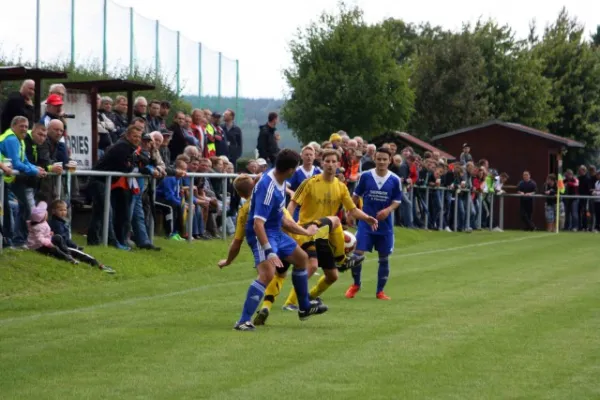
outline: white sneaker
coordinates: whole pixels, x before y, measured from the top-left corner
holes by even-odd
[[[451,233],[453,232],[451,228],[448,226],[445,228],[445,231]]]
[[[499,227],[495,227],[493,230],[493,232],[505,232]]]

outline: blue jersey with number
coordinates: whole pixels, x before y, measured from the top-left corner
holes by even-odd
[[[246,234],[249,238],[255,236],[253,224],[256,217],[265,221],[264,227],[267,233],[281,231],[283,215],[283,209],[285,206],[285,183],[279,184],[274,177],[274,170],[272,169],[261,177],[259,181],[255,186],[251,197],[251,201],[246,228]]]
[[[354,191],[354,194],[363,198],[363,206],[362,210],[369,216],[376,217],[378,212],[388,207],[394,202],[400,203],[402,199],[402,188],[400,178],[389,170],[384,177],[377,176],[376,169],[372,169],[361,174],[359,181]],[[386,235],[393,234],[393,224],[392,213],[383,221],[379,221],[377,232],[371,232],[371,228],[363,221],[358,221],[358,228],[376,234]]]

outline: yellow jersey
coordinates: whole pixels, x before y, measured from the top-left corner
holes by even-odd
[[[306,180],[298,187],[292,200],[300,206],[299,219],[299,224],[303,225],[324,217],[333,216],[337,214],[342,206],[348,211],[353,210],[356,206],[353,201],[346,185],[334,177],[332,181],[326,181],[321,173]]]
[[[249,212],[250,206],[250,199],[248,199],[241,207],[238,211],[235,233],[233,238],[239,240],[244,240],[245,236],[245,230],[248,219]],[[287,218],[293,221],[293,219],[285,207],[283,210],[284,218]],[[282,230],[287,233],[289,233],[284,229]]]

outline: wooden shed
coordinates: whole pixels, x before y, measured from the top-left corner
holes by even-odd
[[[432,142],[437,146],[449,152],[460,155],[464,143],[469,143],[474,162],[484,158],[489,161],[490,167],[496,169],[499,173],[506,172],[510,177],[507,186],[516,186],[521,179],[523,171],[528,170],[536,182],[541,193],[546,178],[549,174],[558,172],[558,160],[557,155],[571,148],[584,148],[583,144],[574,140],[545,132],[519,124],[493,120],[479,125],[464,128],[433,137]],[[520,229],[522,226],[519,213],[519,200],[515,198],[505,198],[504,227],[508,229]],[[534,221],[537,227],[544,227],[543,199],[536,199],[534,209]],[[506,190],[510,193],[515,190]]]
[[[406,132],[392,131],[394,132],[388,132],[372,139],[371,142],[378,147],[386,143],[392,142],[396,143],[399,153],[404,147],[408,146],[413,147],[418,153],[422,153],[426,151],[435,152],[439,152],[441,157],[445,158],[449,162],[455,161],[456,157],[451,154],[439,149],[428,143]]]

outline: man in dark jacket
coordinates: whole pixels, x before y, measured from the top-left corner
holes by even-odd
[[[221,125],[221,115],[217,112],[212,112],[212,123],[214,127],[215,133],[215,138],[216,156],[229,156],[229,148],[228,139],[224,129]]]
[[[228,142],[229,150],[228,158],[237,170],[236,160],[240,158],[243,150],[242,143],[242,132],[240,128],[235,123],[235,112],[230,109],[225,111],[223,117],[224,123],[222,127]]]
[[[185,114],[182,112],[178,112],[175,116],[170,131],[172,131],[171,139],[168,146],[170,153],[171,159],[173,160],[182,153],[187,145],[186,135],[183,130],[183,127],[185,123]]]
[[[274,112],[270,112],[268,116],[268,123],[260,127],[257,143],[257,149],[259,153],[259,158],[263,158],[269,162],[271,166],[274,165],[275,159],[279,151],[279,149],[275,135],[275,130],[278,120],[278,114]]]
[[[128,215],[130,195],[130,183],[126,177],[112,177],[111,182],[111,204],[104,204],[105,177],[95,177],[90,183],[90,191],[93,201],[92,215],[88,232],[88,245],[95,245],[100,244],[103,219],[104,207],[112,207],[112,213],[114,224],[114,230],[109,226],[109,238],[110,244],[122,249],[127,249],[124,236],[128,229]],[[136,151],[142,140],[142,131],[137,125],[130,125],[123,136],[112,146],[108,149],[103,158],[99,160],[93,170],[98,171],[109,171],[125,173],[131,173],[136,163]]]
[[[128,102],[125,96],[120,95],[115,98],[113,109],[112,118],[111,118],[115,126],[117,136],[120,137],[126,130],[129,124],[128,121],[127,111],[128,107]]]
[[[2,110],[0,126],[0,135],[10,128],[12,120],[15,116],[25,116],[28,120],[30,130],[34,121],[34,110],[33,99],[35,92],[35,84],[33,80],[25,80],[22,84],[19,92],[12,93],[8,98]]]

